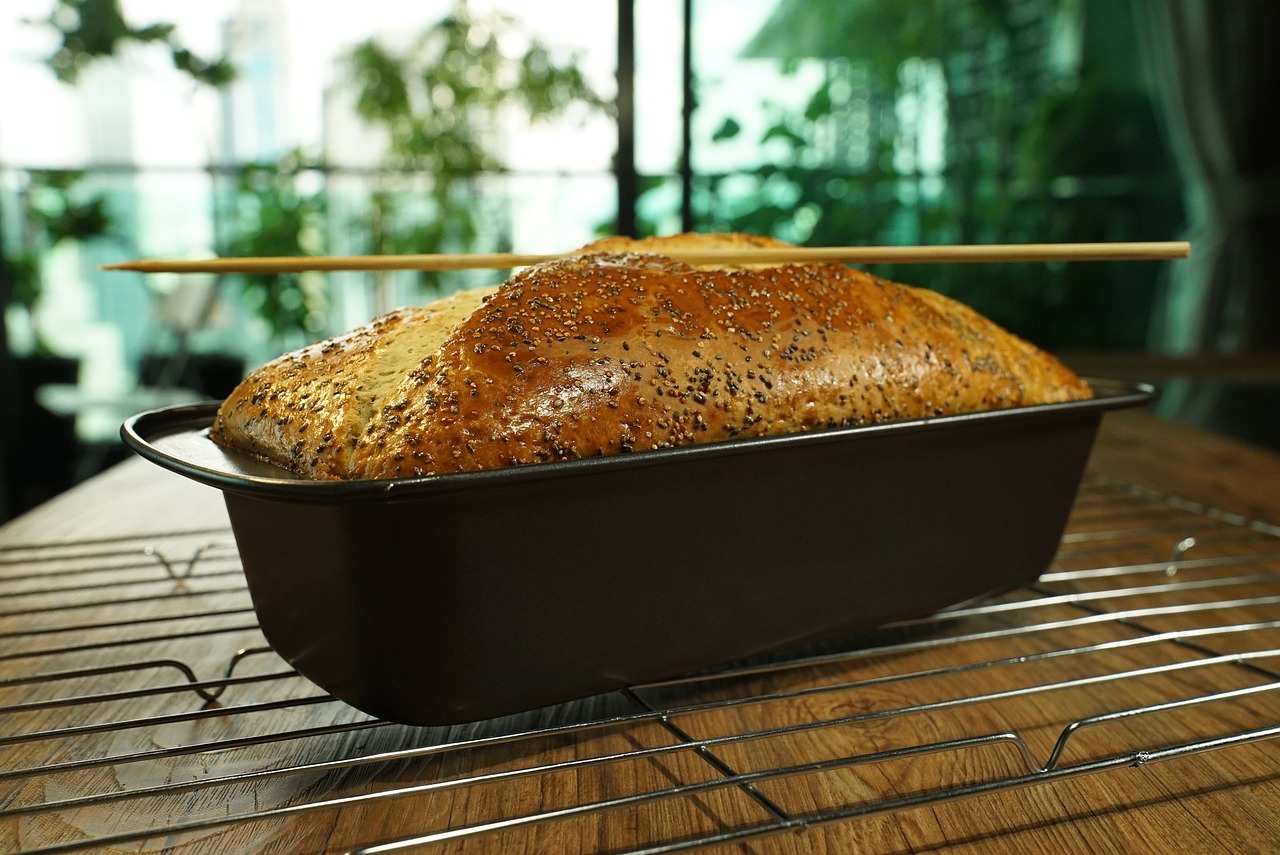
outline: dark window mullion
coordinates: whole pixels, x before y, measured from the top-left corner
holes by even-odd
[[[619,235],[636,236],[636,211],[638,192],[638,180],[635,157],[634,90],[635,53],[634,0],[618,0],[617,23],[617,91],[616,98],[617,146],[614,167],[617,189],[617,211],[616,230]]]
[[[694,89],[692,45],[693,0],[682,0],[683,26],[682,61],[681,73],[682,79],[682,101],[681,146],[679,166],[681,193],[681,217],[682,231],[689,232],[694,231],[693,196],[693,171],[691,159],[692,137],[692,117],[696,103],[696,94]]]

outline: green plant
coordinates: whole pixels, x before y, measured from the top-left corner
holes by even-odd
[[[699,176],[694,199],[699,228],[749,231],[815,245],[890,243],[1000,243],[1158,239],[1175,233],[1180,216],[1177,187],[1137,65],[1136,37],[1123,4],[1078,0],[785,0],[743,53],[746,57],[775,60],[785,75],[820,62],[825,77],[799,111],[762,103],[767,121],[756,142],[761,162],[735,174]],[[1143,346],[1148,301],[1159,269],[1154,265],[1022,265],[881,266],[874,272],[948,292],[1040,344],[1058,347]],[[913,135],[899,120],[904,98],[917,98],[920,67],[937,76],[946,119],[945,168],[924,173],[914,157],[897,157]],[[709,144],[739,138],[746,120],[725,114]]]
[[[216,87],[224,86],[235,78],[235,69],[227,59],[206,60],[192,53],[177,37],[174,25],[167,23],[156,23],[140,27],[131,26],[125,18],[118,0],[57,0],[51,14],[45,20],[28,22],[53,28],[60,36],[60,45],[46,62],[61,81],[73,85],[87,66],[103,58],[115,56],[125,43],[159,44],[168,49],[174,67],[201,83]]]
[[[37,308],[43,294],[45,262],[51,252],[68,244],[89,242],[110,235],[111,219],[105,197],[97,194],[84,196],[78,187],[85,174],[77,170],[34,170],[28,173],[29,183],[22,195],[25,202],[25,231],[21,249],[10,253],[8,259],[12,277],[10,301],[25,316],[36,354],[52,353],[35,320]]]
[[[385,134],[387,145],[384,161],[388,174],[374,190],[360,230],[367,235],[366,251],[379,253],[459,251],[471,248],[479,237],[487,213],[475,180],[483,174],[503,171],[504,166],[495,152],[499,117],[516,111],[532,122],[562,116],[576,108],[585,114],[606,109],[606,102],[587,84],[572,55],[560,60],[553,49],[529,33],[516,19],[497,13],[475,16],[464,0],[443,19],[423,32],[405,52],[397,52],[372,39],[355,46],[344,59],[358,117]],[[405,176],[426,176],[422,192],[405,191]],[[439,284],[435,275],[422,274],[423,285]]]
[[[325,228],[328,207],[327,196],[322,186],[306,190],[303,178],[319,167],[299,152],[293,152],[272,163],[248,164],[240,167],[229,210],[223,214],[231,233],[220,245],[220,255],[238,257],[285,256],[301,254],[322,254],[326,251]],[[298,337],[313,336],[324,328],[325,293],[320,279],[313,275],[294,273],[286,274],[238,274],[246,305],[265,322],[275,340],[292,344]]]
[[[48,346],[34,324],[34,314],[44,290],[44,268],[49,252],[68,243],[84,243],[109,235],[113,225],[105,197],[98,195],[84,196],[78,186],[85,176],[82,170],[32,170],[23,196],[25,209],[19,212],[23,235],[20,250],[6,249],[0,263],[8,263],[12,285],[7,301],[27,317],[37,351],[48,351]],[[85,67],[116,55],[125,43],[159,43],[168,48],[174,67],[198,83],[218,87],[232,82],[236,71],[226,59],[207,60],[195,55],[180,42],[172,24],[156,23],[136,28],[125,19],[118,0],[58,0],[47,19],[24,21],[29,25],[53,30],[60,37],[60,45],[45,62],[61,82],[74,86]]]

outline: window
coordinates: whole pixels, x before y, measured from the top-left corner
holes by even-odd
[[[5,326],[8,352],[25,355],[46,347],[80,359],[81,400],[129,399],[140,385],[195,386],[191,394],[220,395],[236,374],[280,351],[360,323],[378,311],[497,274],[445,276],[336,274],[270,282],[103,274],[97,264],[137,256],[567,249],[626,223],[638,231],[743,230],[813,245],[1156,240],[1177,238],[1190,219],[1167,122],[1168,80],[1150,77],[1152,47],[1165,33],[1145,4],[1104,0],[650,0],[615,4],[552,0],[532,6],[512,0],[365,1],[357,13],[320,17],[302,0],[157,4],[136,0],[13,0],[0,33],[0,235],[11,281]],[[1050,350],[1141,350],[1152,346],[1158,307],[1171,295],[1166,264],[885,266],[875,273],[948,292]],[[112,60],[89,63],[74,84],[59,83],[42,60],[58,48],[57,30],[21,22],[65,17],[68,9],[121,10],[133,26],[169,19],[193,56],[228,56],[240,78],[223,90],[197,84],[174,67],[168,42],[121,41]],[[120,409],[73,406],[81,442],[113,444]],[[1250,5],[1256,39],[1276,30],[1266,2]],[[228,358],[230,374],[216,381],[193,366]]]

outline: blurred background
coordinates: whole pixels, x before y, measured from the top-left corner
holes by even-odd
[[[1280,449],[1280,276],[1268,254],[1280,234],[1280,120],[1277,109],[1279,4],[1262,0],[572,0],[364,0],[356,5],[283,0],[7,0],[0,12],[0,428],[0,519],[15,515],[124,457],[118,427],[134,411],[222,396],[250,369],[279,353],[363,323],[376,313],[503,274],[318,274],[265,278],[102,273],[97,265],[134,258],[482,251],[557,252],[603,235],[739,229],[811,245],[1193,240],[1193,259],[1174,263],[880,267],[873,272],[950,293],[1089,373],[1152,380],[1163,388],[1162,413]]]

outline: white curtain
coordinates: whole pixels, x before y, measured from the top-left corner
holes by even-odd
[[[1280,277],[1274,255],[1280,244],[1280,40],[1280,4],[1274,0],[1136,0],[1152,78],[1185,183],[1193,257],[1188,263],[1173,264],[1173,280],[1165,299],[1157,306],[1152,345],[1165,352],[1236,351],[1280,344]]]
[[[1149,72],[1184,183],[1192,259],[1172,264],[1167,289],[1153,308],[1150,349],[1169,354],[1230,353],[1280,346],[1280,266],[1275,258],[1280,247],[1280,3],[1275,0],[1134,0]],[[1166,388],[1162,409],[1168,414],[1206,424],[1212,423],[1212,412],[1221,405],[1222,386],[1175,383]]]

